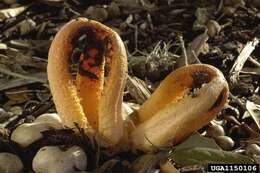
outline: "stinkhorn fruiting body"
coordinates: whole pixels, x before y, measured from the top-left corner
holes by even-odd
[[[131,135],[131,139],[135,147],[144,150],[150,150],[154,149],[154,146],[164,146],[167,144],[174,144],[178,143],[193,132],[205,125],[220,112],[227,100],[228,94],[228,85],[222,73],[216,68],[212,66],[203,64],[197,65],[190,65],[176,70],[166,77],[152,95],[133,115],[136,126]]]
[[[150,151],[154,149],[153,145],[158,146],[162,146],[178,143],[193,132],[209,122],[223,107],[227,100],[228,92],[228,85],[222,73],[216,68],[212,66],[203,64],[197,65],[190,65],[178,69],[166,77],[148,100],[142,105],[140,109],[134,112],[124,121],[122,113],[123,93],[127,71],[127,61],[126,52],[123,43],[118,35],[114,31],[98,22],[82,18],[73,20],[62,27],[53,40],[49,53],[48,68],[48,77],[53,98],[58,112],[63,122],[66,126],[73,127],[75,122],[84,128],[90,128],[97,132],[112,146],[129,137],[129,141],[121,143],[127,143],[133,147],[145,151]],[[71,77],[69,69],[69,61],[78,40],[85,40],[79,59],[79,67],[75,82]],[[129,125],[129,119],[132,125]]]
[[[116,144],[123,135],[123,126],[123,121],[121,113],[122,109],[123,93],[127,72],[127,58],[125,49],[123,43],[117,33],[111,29],[100,23],[95,21],[83,18],[79,18],[70,22],[61,28],[55,37],[51,45],[49,52],[48,73],[48,77],[52,94],[57,110],[66,126],[73,127],[75,122],[85,128],[90,127],[97,131],[111,144]],[[79,68],[76,80],[76,86],[74,83],[69,72],[69,62],[76,40],[85,35],[86,44],[80,57]]]

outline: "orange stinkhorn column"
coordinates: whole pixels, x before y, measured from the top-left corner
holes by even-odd
[[[125,129],[122,114],[123,91],[127,74],[127,58],[125,49],[123,43],[118,35],[111,29],[98,22],[82,18],[73,20],[62,27],[55,37],[51,45],[49,52],[48,69],[47,68],[50,87],[57,110],[64,124],[72,128],[75,122],[84,128],[90,128],[99,133],[107,142],[111,146],[118,144],[126,134],[123,133],[129,132],[129,145],[144,151],[150,151],[154,150],[153,144],[159,146],[164,146],[168,144],[177,144],[193,132],[209,122],[216,114],[220,112],[227,100],[228,94],[228,85],[222,73],[216,68],[212,66],[204,64],[196,65],[190,65],[176,70],[166,77],[148,100],[135,112],[128,117],[134,122],[135,128]],[[69,60],[71,56],[77,40],[83,36],[85,41],[79,62],[79,68],[75,82],[72,78],[69,71]]]
[[[79,18],[70,22],[62,27],[55,37],[52,43],[49,51],[48,68],[48,77],[52,94],[57,110],[65,125],[72,127],[74,122],[78,123],[82,127],[91,127],[98,132],[112,145],[116,144],[123,135],[123,122],[121,114],[123,93],[127,71],[127,61],[125,48],[119,36],[111,29],[95,21],[83,18]],[[84,33],[86,38],[86,46],[80,58],[79,67],[76,82],[73,81],[69,72],[69,60],[76,42]]]
[[[148,100],[132,115],[135,120],[136,127],[131,134],[131,138],[132,142],[135,147],[146,151],[153,150],[154,148],[153,144],[156,146],[164,146],[167,144],[174,144],[178,143],[192,133],[208,123],[211,120],[220,112],[227,100],[228,94],[228,85],[222,73],[216,68],[212,66],[204,64],[197,65],[189,65],[176,70],[166,77]]]

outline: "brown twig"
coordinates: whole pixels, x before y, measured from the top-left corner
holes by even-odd
[[[184,41],[182,36],[180,36],[178,37],[181,44],[181,46],[184,58],[185,62],[185,66],[187,66],[189,64],[186,50]]]
[[[192,50],[192,54],[193,56],[197,61],[197,63],[201,64],[201,62],[196,54],[194,50]]]
[[[0,73],[1,73],[15,77],[24,79],[31,80],[37,82],[43,83],[47,83],[47,79],[43,79],[32,76],[22,74],[16,73],[0,67]]]

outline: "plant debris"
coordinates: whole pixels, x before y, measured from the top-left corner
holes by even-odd
[[[259,23],[260,15],[260,9],[259,0],[241,0],[237,1],[221,0],[199,0],[195,1],[169,0],[158,1],[146,0],[133,1],[129,0],[100,0],[96,1],[70,0],[2,0],[0,6],[0,153],[7,152],[17,155],[22,161],[25,167],[24,173],[32,172],[32,160],[39,149],[45,146],[59,145],[65,147],[76,145],[81,147],[87,154],[88,160],[87,171],[95,173],[112,172],[135,172],[139,173],[158,172],[171,173],[188,172],[206,172],[207,163],[260,163],[260,79],[259,41],[260,35]],[[229,102],[221,113],[210,123],[178,145],[168,148],[163,148],[158,153],[146,154],[138,151],[104,148],[104,142],[96,135],[90,135],[86,130],[79,128],[75,123],[75,128],[51,129],[42,132],[43,137],[24,149],[9,139],[15,127],[27,122],[31,122],[41,114],[56,111],[51,97],[46,74],[48,51],[54,36],[64,24],[71,20],[81,16],[100,21],[119,33],[127,49],[129,66],[129,75],[124,96],[124,105],[130,113],[146,100],[165,77],[172,71],[187,64],[200,63],[211,64],[222,71],[230,85],[230,93]],[[193,74],[195,79],[199,78],[202,83],[197,83],[195,89],[208,81],[207,75],[201,74]],[[74,50],[75,57],[81,50]],[[86,45],[79,43],[79,48]],[[76,65],[72,63],[71,70]]]

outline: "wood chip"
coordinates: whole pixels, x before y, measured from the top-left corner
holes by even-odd
[[[230,79],[231,83],[236,84],[239,76],[239,74],[250,55],[254,50],[256,46],[259,42],[259,39],[256,38],[252,41],[248,42],[244,48],[242,50],[237,58],[230,71]]]
[[[149,98],[151,94],[146,85],[145,82],[140,79],[139,79],[136,77],[132,77],[128,76],[126,84],[127,89],[132,97],[134,98],[137,103],[142,104]]]
[[[257,125],[259,130],[260,130],[260,105],[258,105],[253,102],[247,101],[246,104],[246,108],[249,113]]]
[[[20,14],[26,10],[29,6],[22,6],[15,8],[11,8],[0,10],[0,22],[4,21],[6,19],[18,16]]]

